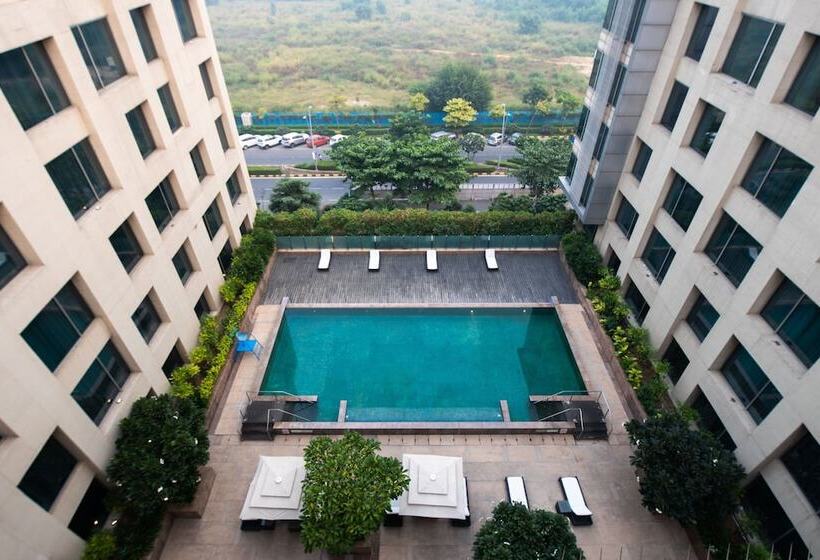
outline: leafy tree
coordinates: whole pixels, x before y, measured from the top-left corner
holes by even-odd
[[[556,194],[544,194],[536,198],[533,203],[533,211],[534,213],[562,211],[566,208],[567,200],[566,196],[561,193]]]
[[[500,193],[490,202],[489,210],[524,212],[532,212],[533,200],[530,196],[514,196],[507,193]]]
[[[357,432],[349,432],[336,442],[325,436],[313,439],[305,449],[305,478],[303,483],[302,528],[300,536],[306,552],[325,549],[332,554],[343,554],[349,551],[356,542],[378,529],[391,500],[396,498],[409,487],[409,480],[398,459],[378,456],[380,445],[376,440],[366,439]]]
[[[329,102],[329,106],[333,112],[336,121],[336,125],[339,126],[339,116],[338,114],[345,104],[345,99],[341,94],[335,93],[331,98]]]
[[[550,93],[544,81],[537,77],[529,79],[531,80],[522,95],[522,101],[527,105],[534,108],[538,102],[549,97]]]
[[[517,147],[521,154],[520,166],[512,171],[520,182],[530,188],[530,194],[537,197],[557,186],[559,176],[563,174],[566,169],[569,159],[571,147],[566,138],[556,136],[552,136],[543,141],[532,137],[524,137],[518,142]]]
[[[532,15],[524,15],[519,18],[519,26],[518,30],[520,34],[531,35],[536,34],[540,31],[541,25],[541,20],[538,16]]]
[[[482,526],[477,533],[473,545],[473,560],[534,560],[550,558],[584,559],[583,553],[577,545],[575,536],[570,528],[568,520],[564,516],[548,511],[538,509],[528,510],[524,505],[501,502],[494,509],[491,517]]]
[[[320,201],[320,194],[309,191],[309,182],[304,180],[296,179],[283,179],[277,184],[272,193],[269,205],[270,212],[292,212],[301,208],[310,208],[317,209]]]
[[[346,175],[346,180],[351,182],[353,191],[358,193],[369,190],[372,196],[376,196],[373,189],[376,185],[392,182],[394,168],[392,154],[392,143],[386,138],[360,134],[348,138],[343,142],[336,144],[331,151],[330,159],[337,164],[337,169]]]
[[[475,154],[483,150],[486,144],[484,137],[477,133],[472,132],[464,135],[459,142],[461,149],[466,153],[474,160],[475,158]]]
[[[625,426],[635,450],[630,459],[639,476],[639,487],[645,508],[675,519],[685,526],[710,524],[724,519],[735,510],[739,502],[740,484],[745,474],[732,452],[728,451],[708,432],[693,429],[687,419],[678,410],[651,417],[643,423],[633,420]]]
[[[477,112],[468,100],[461,98],[454,98],[447,101],[444,108],[445,115],[443,119],[446,125],[457,130],[461,129],[473,122],[477,116]]]
[[[506,111],[506,108],[504,104],[495,104],[489,109],[489,114],[492,118],[501,119],[504,115]]]
[[[462,63],[450,63],[438,71],[426,88],[425,94],[429,100],[429,106],[432,110],[441,111],[449,100],[455,98],[462,98],[466,100],[477,110],[483,110],[488,106],[492,96],[492,91],[489,79],[474,66]]]
[[[448,201],[456,195],[461,184],[468,180],[469,176],[466,170],[466,160],[461,156],[459,146],[454,140],[436,140],[426,135],[410,137],[394,143],[393,155],[395,172],[393,182],[399,192],[406,193],[414,204],[424,204],[427,209],[434,202],[443,203]]]
[[[571,93],[561,89],[554,89],[548,95],[537,102],[535,106],[536,110],[542,114],[557,113],[565,114],[577,112],[581,108],[582,101],[579,97]]]
[[[354,9],[354,14],[357,20],[370,20],[372,17],[372,9],[369,4],[365,4],[359,3]]]
[[[425,134],[429,131],[425,120],[421,113],[416,111],[407,111],[395,114],[390,122],[390,127],[389,132],[392,137],[397,139],[418,134]]]
[[[416,92],[411,95],[409,99],[409,104],[411,108],[415,111],[420,113],[426,110],[429,103],[429,99],[425,95],[423,92]]]

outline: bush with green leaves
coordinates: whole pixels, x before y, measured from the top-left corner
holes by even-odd
[[[487,108],[492,97],[492,90],[489,78],[474,65],[460,63],[448,63],[440,69],[426,87],[424,92],[429,101],[428,106],[431,111],[442,111],[447,102],[454,98],[462,98],[467,100],[476,110],[480,111]]]
[[[533,199],[530,197],[525,195],[517,196],[506,193],[499,193],[490,203],[489,210],[523,212],[531,212],[533,207]]]
[[[584,233],[572,231],[562,238],[561,245],[567,261],[579,282],[586,286],[593,282],[597,281],[603,274],[603,266],[601,257],[593,243],[588,238]]]
[[[532,211],[536,213],[547,212],[558,212],[566,210],[568,201],[565,195],[561,193],[547,193],[535,198],[533,202]]]
[[[356,542],[377,531],[391,502],[409,488],[409,479],[398,459],[377,455],[381,445],[377,441],[365,438],[357,432],[348,432],[340,439],[335,441],[325,436],[312,439],[304,451],[305,467],[305,477],[302,490],[301,539],[306,552],[325,550],[332,554],[343,554],[351,550]]]
[[[320,200],[320,195],[309,190],[310,182],[298,179],[283,179],[274,187],[269,204],[269,208],[271,212],[292,212],[303,208],[312,209],[318,208]]]
[[[473,560],[534,560],[552,558],[583,559],[584,555],[577,543],[566,517],[552,512],[538,509],[529,510],[524,505],[501,502],[494,509],[492,515],[482,526],[476,534],[473,546]]]
[[[117,544],[113,533],[109,531],[99,531],[91,536],[88,540],[82,556],[81,560],[113,560],[117,551]]]

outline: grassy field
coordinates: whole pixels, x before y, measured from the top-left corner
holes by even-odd
[[[469,61],[480,67],[493,81],[494,101],[521,106],[521,93],[533,74],[544,77],[549,83],[583,94],[600,26],[596,21],[551,21],[549,10],[534,10],[542,4],[556,4],[559,0],[375,0],[372,19],[358,20],[348,0],[219,0],[209,11],[234,110],[258,111],[299,109],[312,104],[316,109],[348,111],[373,107],[388,108],[405,103],[409,86],[426,81],[441,65],[454,60]],[[542,14],[541,30],[526,36],[519,32],[519,18],[532,13]],[[595,20],[604,0],[560,0],[564,5],[576,2],[590,4],[592,13],[578,17]],[[555,12],[557,18],[571,19],[575,16]]]

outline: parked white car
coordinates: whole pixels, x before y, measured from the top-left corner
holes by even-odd
[[[503,143],[504,139],[504,135],[500,133],[496,132],[489,135],[487,140],[487,144],[491,146],[497,146]]]
[[[332,136],[331,137],[329,143],[330,146],[332,146],[347,138],[348,137],[346,135],[338,134]]]
[[[239,136],[240,144],[243,150],[248,148],[253,147],[258,145],[258,139],[256,135],[250,134],[243,134]]]
[[[263,149],[267,149],[276,146],[280,144],[282,140],[282,135],[267,135],[264,141],[259,141],[259,147]]]
[[[523,135],[520,133],[513,133],[509,138],[508,140],[509,144],[513,145],[517,145],[520,140],[522,139]]]
[[[289,133],[282,136],[281,143],[282,147],[292,148],[304,144],[307,140],[309,136],[308,134],[300,133]]]
[[[456,134],[446,131],[438,131],[431,134],[431,138],[436,139],[454,139],[456,138]]]

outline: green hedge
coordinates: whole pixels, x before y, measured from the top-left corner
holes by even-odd
[[[313,170],[317,168],[320,171],[336,171],[337,167],[335,162],[327,160],[320,160],[314,163],[315,162],[306,162],[297,164],[293,166],[298,169],[307,170]]]
[[[280,167],[271,165],[256,165],[254,166],[248,166],[248,171],[250,176],[271,175],[281,175],[282,171]]]
[[[496,171],[496,167],[494,165],[478,163],[468,163],[466,169],[468,173],[487,173]]]
[[[574,222],[574,214],[569,211],[535,213],[523,212],[492,211],[477,213],[472,212],[430,211],[424,209],[370,210],[359,212],[343,209],[328,210],[318,217],[315,211],[304,209],[289,213],[278,213],[270,215],[271,231],[278,236],[343,235],[544,235],[563,234],[570,231]]]

